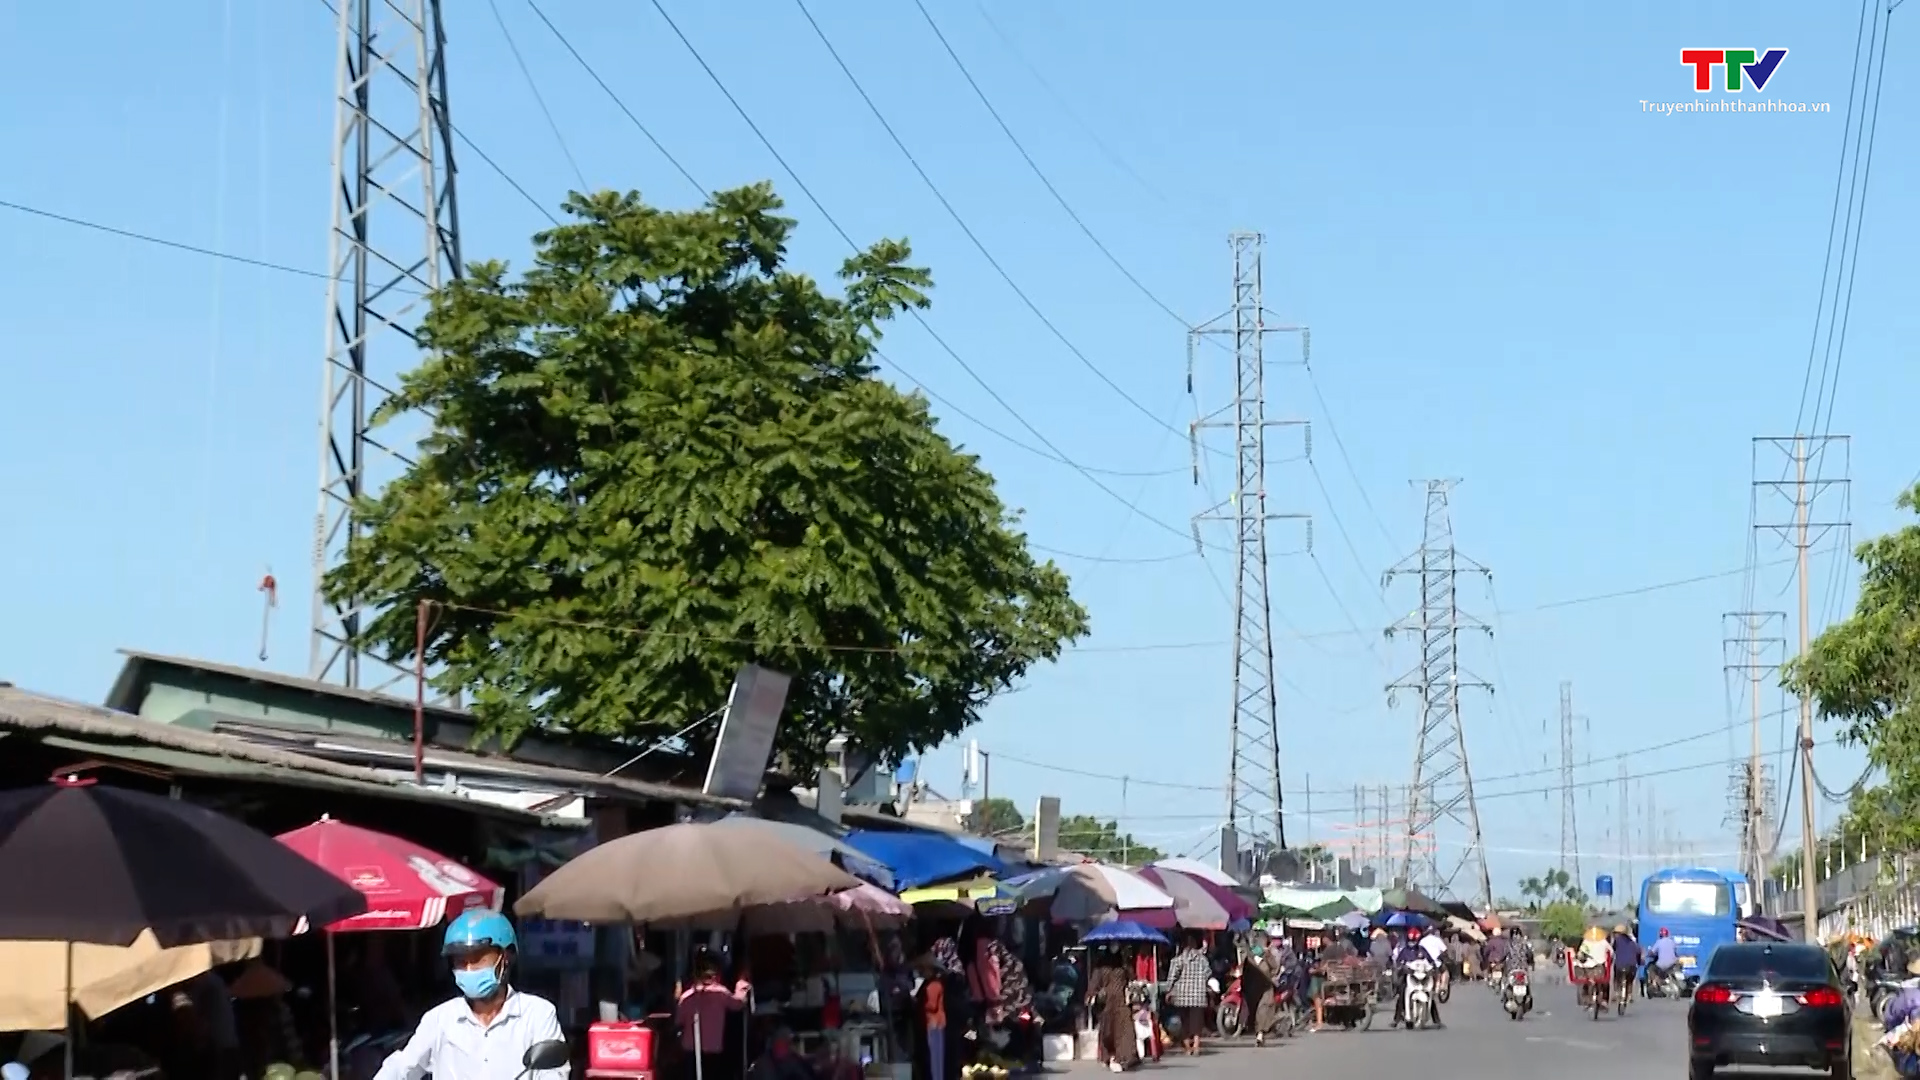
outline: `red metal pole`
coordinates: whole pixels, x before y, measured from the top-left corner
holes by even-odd
[[[416,626],[416,659],[415,672],[416,692],[414,708],[413,749],[414,753],[414,778],[417,784],[424,784],[424,683],[427,622],[430,601],[422,600],[417,605]]]

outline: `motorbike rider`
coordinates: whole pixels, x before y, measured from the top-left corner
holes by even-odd
[[[1437,965],[1432,952],[1426,947],[1421,929],[1416,926],[1409,926],[1403,943],[1394,957],[1395,991],[1395,1025],[1404,1024],[1408,1019],[1405,1013],[1407,974],[1407,966],[1419,959]],[[1439,1027],[1443,1026],[1440,1015],[1438,998],[1434,996],[1430,1000],[1429,1005],[1434,1026]]]
[[[425,1012],[408,1042],[384,1061],[373,1080],[418,1080],[430,1074],[437,1080],[488,1080],[521,1072],[519,1064],[532,1046],[545,1041],[565,1041],[555,1007],[545,999],[514,989],[507,980],[517,949],[516,933],[506,916],[489,910],[469,910],[455,917],[444,934],[442,954],[450,965],[458,996]],[[528,1080],[567,1080],[571,1068],[564,1066],[528,1074]],[[504,1066],[487,1063],[497,1058],[512,1063]]]
[[[1595,978],[1605,969],[1605,965],[1612,959],[1612,950],[1605,931],[1596,926],[1587,929],[1574,961],[1575,971],[1583,978]],[[1604,985],[1598,988],[1600,993],[1605,994],[1612,988]]]
[[[1666,978],[1676,970],[1679,964],[1676,945],[1667,928],[1661,927],[1658,931],[1656,940],[1649,951],[1645,976],[1649,981],[1660,978]]]
[[[1625,924],[1615,924],[1610,943],[1614,960],[1614,990],[1622,1001],[1630,1001],[1635,977],[1641,965],[1641,950]]]
[[[1535,963],[1535,950],[1523,927],[1516,925],[1510,929],[1510,943],[1508,951],[1508,961],[1510,967],[1522,968],[1531,971]]]
[[[1485,948],[1485,967],[1490,979],[1494,971],[1499,970],[1504,971],[1509,965],[1512,949],[1510,936],[1496,935],[1489,938]]]

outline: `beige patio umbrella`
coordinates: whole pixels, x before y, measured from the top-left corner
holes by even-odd
[[[60,1031],[66,1028],[69,1001],[93,1019],[220,965],[256,957],[261,951],[260,939],[196,944],[162,950],[151,931],[144,931],[131,946],[120,947],[81,943],[25,941],[0,941],[0,970],[7,974],[0,981],[0,1031]],[[71,948],[71,984],[68,972],[68,950]]]
[[[862,884],[821,855],[795,846],[770,830],[687,823],[636,833],[596,846],[555,870],[513,906],[517,916],[594,923],[632,923],[666,928],[733,929],[748,909],[842,892]]]

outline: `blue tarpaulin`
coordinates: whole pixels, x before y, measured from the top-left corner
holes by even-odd
[[[859,830],[848,834],[843,841],[888,868],[892,873],[895,890],[900,891],[982,874],[1002,876],[1008,869],[990,853],[979,851],[958,839],[928,832],[902,832]]]

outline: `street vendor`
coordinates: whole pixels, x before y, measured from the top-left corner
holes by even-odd
[[[450,966],[459,996],[425,1012],[409,1041],[382,1064],[374,1080],[420,1080],[430,1074],[437,1080],[567,1080],[569,1066],[527,1073],[521,1067],[526,1054],[538,1043],[565,1040],[553,1003],[513,988],[507,979],[518,947],[514,930],[506,916],[489,910],[469,910],[456,917],[445,931],[442,953]]]

